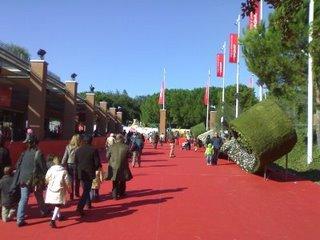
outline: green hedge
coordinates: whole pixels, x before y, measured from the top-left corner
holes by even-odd
[[[242,114],[236,119],[230,122],[230,127],[242,147],[255,156],[257,162],[254,168],[249,171],[251,172],[256,172],[262,170],[265,165],[278,159],[292,150],[297,141],[297,136],[292,122],[282,109],[278,105],[277,103],[271,100],[266,100],[255,105],[247,111]]]
[[[194,137],[196,137],[201,134],[205,132],[206,131],[204,123],[201,123],[196,125],[192,127],[191,126],[191,130],[190,128],[192,134],[193,134]]]

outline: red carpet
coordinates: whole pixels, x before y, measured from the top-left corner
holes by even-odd
[[[245,173],[235,165],[221,159],[218,166],[205,166],[203,152],[184,151],[178,150],[176,159],[168,159],[168,146],[153,150],[148,144],[143,157],[142,167],[132,169],[135,178],[127,184],[127,198],[116,201],[110,198],[111,182],[104,182],[101,191],[103,201],[93,204],[94,208],[86,211],[86,215],[82,220],[74,214],[75,202],[62,211],[67,218],[64,222],[57,222],[58,229],[52,229],[48,227],[49,218],[39,218],[34,198],[31,198],[27,221],[29,225],[18,229],[15,222],[0,223],[1,239],[25,239],[44,240],[53,239],[74,240],[93,239],[97,240],[104,239],[156,240],[227,239],[319,239],[320,231],[318,222],[320,217],[320,186],[307,181],[296,181],[284,182],[272,180],[266,181],[261,177]]]

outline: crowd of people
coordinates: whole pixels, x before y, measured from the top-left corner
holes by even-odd
[[[63,216],[60,208],[66,204],[67,194],[70,200],[79,197],[75,213],[83,217],[85,205],[90,210],[92,201],[99,200],[99,188],[103,180],[109,180],[113,181],[112,196],[115,200],[125,196],[126,182],[132,179],[128,158],[132,155],[129,145],[125,144],[125,140],[123,134],[111,135],[107,140],[107,152],[106,156],[109,162],[107,170],[105,174],[102,168],[99,152],[92,145],[92,136],[84,134],[80,135],[74,135],[66,147],[63,157],[61,157],[49,154],[46,159],[38,146],[38,139],[30,132],[25,139],[26,150],[22,152],[13,172],[9,151],[5,146],[5,138],[0,135],[0,188],[1,196],[2,220],[5,222],[13,220],[16,215],[17,226],[22,227],[28,223],[25,221],[28,202],[31,192],[35,196],[40,213],[43,218],[51,215],[49,224],[52,228],[56,228],[56,220],[63,220]],[[81,184],[82,192],[81,197],[79,190]]]
[[[92,201],[99,201],[100,197],[99,189],[103,180],[112,180],[112,198],[116,200],[126,196],[126,182],[133,178],[129,165],[133,168],[141,165],[141,158],[146,140],[147,138],[156,150],[159,141],[161,146],[164,142],[168,142],[170,147],[169,158],[174,158],[176,145],[181,145],[183,149],[190,150],[193,144],[195,152],[201,145],[205,146],[205,157],[207,165],[217,165],[218,158],[223,140],[216,132],[213,137],[208,136],[204,143],[187,134],[183,143],[178,142],[180,137],[178,133],[169,132],[165,134],[154,132],[146,136],[138,132],[130,132],[116,135],[112,133],[107,137],[105,145],[108,164],[107,168],[104,172],[99,153],[92,145],[92,136],[85,134],[75,134],[66,147],[62,158],[49,154],[46,159],[38,146],[38,140],[32,131],[27,131],[27,135],[25,140],[26,150],[22,152],[14,168],[11,163],[9,150],[5,146],[5,139],[0,133],[0,185],[2,212],[2,220],[6,222],[12,220],[16,217],[17,226],[21,227],[27,224],[25,220],[28,202],[31,192],[35,196],[41,216],[46,217],[51,215],[49,224],[53,228],[57,228],[56,221],[64,219],[60,208],[66,204],[67,195],[70,200],[78,199],[75,215],[83,216],[85,207],[89,209],[92,207]],[[80,196],[80,185],[82,189]]]

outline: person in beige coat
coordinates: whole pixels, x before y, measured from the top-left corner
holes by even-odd
[[[53,160],[54,165],[47,171],[45,179],[46,179],[47,187],[45,203],[53,205],[54,207],[53,215],[49,225],[53,228],[56,228],[55,220],[61,218],[60,211],[60,207],[66,203],[66,195],[67,191],[71,193],[71,182],[69,178],[68,174],[64,167],[61,165],[61,161],[59,157],[55,156]]]

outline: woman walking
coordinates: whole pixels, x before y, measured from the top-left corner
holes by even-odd
[[[66,167],[68,173],[71,178],[71,188],[70,199],[73,200],[75,196],[79,197],[79,180],[78,180],[76,168],[75,163],[75,151],[79,148],[80,144],[80,136],[76,133],[71,139],[69,144],[66,147],[64,155],[62,159],[62,165]]]

